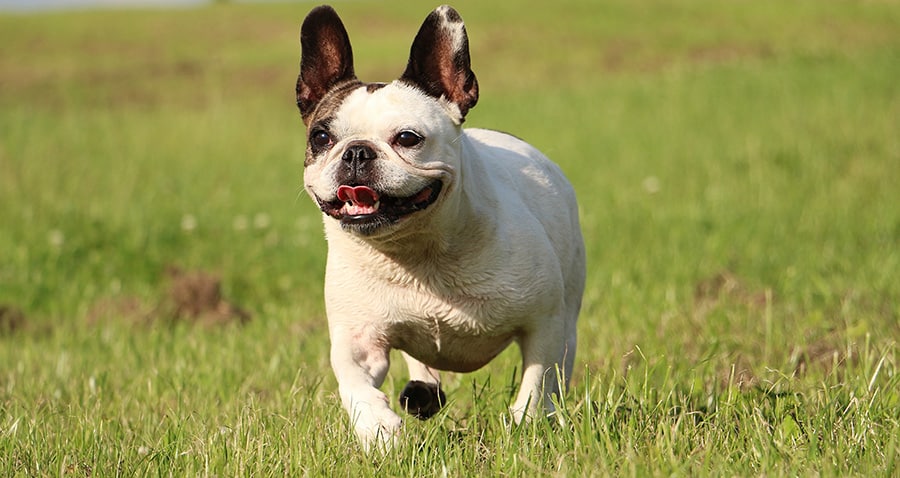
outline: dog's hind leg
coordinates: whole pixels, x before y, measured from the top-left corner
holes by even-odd
[[[540,408],[549,416],[556,410],[552,398],[560,392],[560,386],[565,387],[570,359],[566,352],[568,347],[564,324],[559,320],[548,320],[544,329],[527,334],[519,339],[523,362],[522,382],[516,399],[510,409],[516,423],[536,417]]]
[[[402,351],[402,355],[406,362],[409,370],[410,380],[401,393],[399,397],[400,406],[408,413],[422,420],[428,419],[437,413],[446,402],[446,397],[440,386],[439,374],[437,370],[428,367]]]

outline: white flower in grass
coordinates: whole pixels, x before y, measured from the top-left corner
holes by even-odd
[[[249,219],[244,215],[239,215],[234,218],[232,223],[233,229],[237,231],[243,231],[247,229],[249,225]]]
[[[293,289],[293,282],[291,276],[284,274],[278,277],[277,286],[283,291],[287,291]]]
[[[187,232],[190,232],[196,229],[197,225],[197,221],[195,217],[191,214],[184,214],[181,220],[181,229]]]
[[[647,176],[642,182],[642,186],[645,191],[649,194],[655,194],[659,192],[661,188],[660,180],[654,176]]]
[[[264,229],[268,228],[271,224],[271,219],[269,215],[265,213],[258,213],[253,217],[253,222],[254,228],[259,229]]]
[[[61,248],[65,241],[65,237],[62,231],[54,229],[49,232],[48,237],[48,241],[52,247]]]

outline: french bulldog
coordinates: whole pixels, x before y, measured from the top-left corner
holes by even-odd
[[[558,167],[531,145],[509,134],[483,129],[462,129],[462,123],[479,98],[478,82],[470,67],[468,37],[461,16],[450,6],[440,6],[428,15],[413,41],[405,72],[391,83],[364,83],[355,77],[350,39],[337,13],[327,5],[310,11],[301,28],[301,61],[295,96],[307,133],[303,186],[322,212],[328,248],[324,288],[331,347],[330,358],[342,403],[365,450],[391,447],[403,424],[380,389],[389,367],[389,351],[399,348],[408,367],[410,381],[400,395],[399,407],[421,420],[435,415],[446,402],[438,371],[469,372],[481,368],[514,341],[520,347],[523,363],[521,385],[510,411],[515,422],[554,412],[553,395],[567,386],[576,350],[576,327],[585,281],[585,254],[574,191]]]

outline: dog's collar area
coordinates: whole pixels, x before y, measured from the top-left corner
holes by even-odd
[[[323,201],[316,197],[321,210],[327,215],[340,221],[342,226],[346,229],[352,229],[365,235],[373,232],[381,227],[395,223],[401,219],[416,212],[426,209],[438,199],[443,186],[441,180],[435,180],[413,195],[406,197],[395,197],[377,193],[370,189],[363,186],[341,186],[338,198],[332,201]]]

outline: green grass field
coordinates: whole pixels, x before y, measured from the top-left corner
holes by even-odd
[[[507,407],[518,381],[519,352],[513,347],[479,373],[444,376],[450,406],[429,422],[407,421],[403,444],[384,458],[361,453],[339,402],[327,357],[328,337],[321,292],[325,255],[319,212],[301,190],[305,132],[294,104],[299,24],[313,4],[214,5],[196,9],[0,14],[0,476],[735,476],[896,476],[900,471],[900,33],[900,3],[889,1],[640,1],[482,2],[463,0],[454,4],[466,20],[482,96],[466,124],[507,130],[534,143],[564,168],[579,194],[588,258],[588,284],[581,316],[577,372],[563,405],[568,424],[509,426]],[[432,4],[341,2],[337,5],[353,40],[358,74],[365,80],[391,80],[403,70],[410,42]],[[406,370],[397,359],[384,389],[394,397],[406,381]]]

